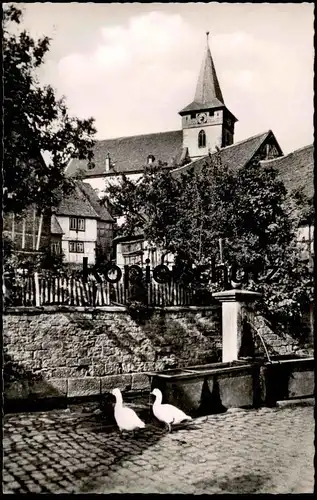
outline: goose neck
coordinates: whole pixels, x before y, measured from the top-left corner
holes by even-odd
[[[161,404],[162,402],[162,394],[158,394],[157,396],[156,394],[156,398],[154,403],[156,406]]]
[[[117,393],[115,397],[116,397],[116,403],[118,406],[122,406],[123,404],[123,399],[121,393]]]

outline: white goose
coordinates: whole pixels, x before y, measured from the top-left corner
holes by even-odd
[[[116,389],[112,390],[112,394],[116,397],[116,402],[114,410],[114,416],[119,429],[121,433],[124,431],[133,431],[133,434],[136,429],[145,428],[145,424],[138,416],[134,410],[123,405],[123,400],[121,392],[117,387]]]
[[[183,411],[172,405],[168,404],[162,404],[162,392],[156,388],[150,393],[156,397],[155,401],[153,405],[153,412],[156,418],[167,425],[169,433],[171,430],[171,424],[178,424],[185,421],[191,421],[192,419],[190,416],[186,415]]]

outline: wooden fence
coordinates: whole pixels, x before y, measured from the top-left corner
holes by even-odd
[[[138,300],[131,287],[125,288],[122,282],[112,284],[106,281],[99,283],[95,280],[89,278],[86,283],[81,278],[69,277],[45,277],[34,275],[22,276],[12,284],[5,280],[5,304],[15,306],[38,306],[53,305],[86,306],[91,307],[113,305],[127,305],[129,301]],[[177,283],[158,284],[152,280],[146,286],[143,295],[143,302],[149,306],[173,306],[202,305],[201,295],[196,292]],[[210,302],[207,293],[207,301]]]

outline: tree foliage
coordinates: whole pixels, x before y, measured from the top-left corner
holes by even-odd
[[[312,298],[312,275],[309,262],[302,259],[300,248],[296,240],[296,232],[299,222],[298,212],[299,200],[288,196],[283,182],[279,180],[277,171],[271,167],[261,165],[257,162],[248,164],[237,172],[222,164],[220,154],[207,158],[200,171],[190,170],[186,173],[176,175],[165,169],[145,169],[143,178],[136,183],[123,176],[119,185],[110,186],[106,195],[110,198],[118,216],[124,216],[125,221],[120,230],[122,235],[131,235],[137,232],[142,233],[148,242],[174,254],[177,262],[186,263],[194,266],[203,264],[210,265],[213,259],[219,262],[219,239],[223,239],[223,252],[224,262],[229,265],[234,263],[241,268],[252,266],[262,278],[268,275],[269,270],[275,270],[269,279],[255,281],[251,275],[246,287],[263,293],[263,304],[267,313],[290,319],[301,315],[303,309]]]
[[[93,156],[92,149],[95,130],[92,118],[80,119],[69,115],[64,97],[58,100],[51,85],[41,86],[38,81],[37,70],[44,62],[45,56],[49,50],[50,40],[47,36],[36,41],[24,30],[18,29],[22,19],[22,11],[11,5],[5,8],[3,14],[3,68],[4,76],[3,80],[4,146],[3,176],[4,190],[4,211],[19,213],[34,202],[40,209],[56,205],[63,193],[69,193],[73,185],[70,179],[65,178],[65,168],[71,157],[86,159],[91,163]],[[44,151],[48,152],[51,159],[50,166],[46,166],[39,153]]]

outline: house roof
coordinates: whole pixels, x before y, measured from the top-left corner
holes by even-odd
[[[107,222],[114,222],[114,220],[109,213],[106,207],[101,202],[97,194],[90,184],[77,180],[75,182],[75,188],[68,196],[64,196],[57,209],[56,210],[56,215],[74,216],[92,218]],[[58,229],[52,216],[52,225],[54,222],[54,234],[59,234],[57,231]],[[56,223],[59,225],[56,218]]]
[[[93,208],[98,215],[100,220],[110,222],[114,222],[114,220],[109,213],[106,207],[102,203],[97,194],[90,184],[83,182],[78,181],[78,184],[80,188],[89,200]]]
[[[201,169],[205,162],[214,156],[219,154],[222,163],[235,170],[238,170],[248,163],[254,156],[262,145],[269,139],[273,140],[281,155],[283,154],[278,144],[272,131],[270,130],[266,132],[256,135],[221,149],[219,151],[193,161],[182,167],[178,168],[172,171],[176,175],[189,171],[191,168]]]
[[[59,205],[56,210],[56,215],[77,216],[90,218],[99,219],[99,215],[94,209],[91,203],[85,194],[80,188],[78,182],[77,182],[74,189],[70,195],[64,197],[61,201]]]
[[[262,161],[263,165],[270,165],[278,170],[286,188],[289,192],[302,187],[304,192],[310,199],[314,194],[314,147],[313,144],[296,150],[282,157],[271,160]]]
[[[64,233],[57,219],[55,214],[52,214],[51,219],[51,228],[50,230],[51,234],[64,234]]]
[[[155,164],[159,160],[170,167],[177,164],[178,158],[182,155],[183,143],[183,134],[182,130],[178,130],[120,138],[96,141],[94,149],[94,157],[93,161],[96,166],[92,169],[88,169],[86,160],[73,159],[68,166],[66,172],[67,176],[72,176],[80,170],[84,171],[86,178],[107,175],[112,175],[116,173],[131,173],[142,172],[144,167],[147,163],[148,156],[152,154],[155,158]],[[109,151],[111,161],[114,165],[107,174],[105,167],[105,159]]]

